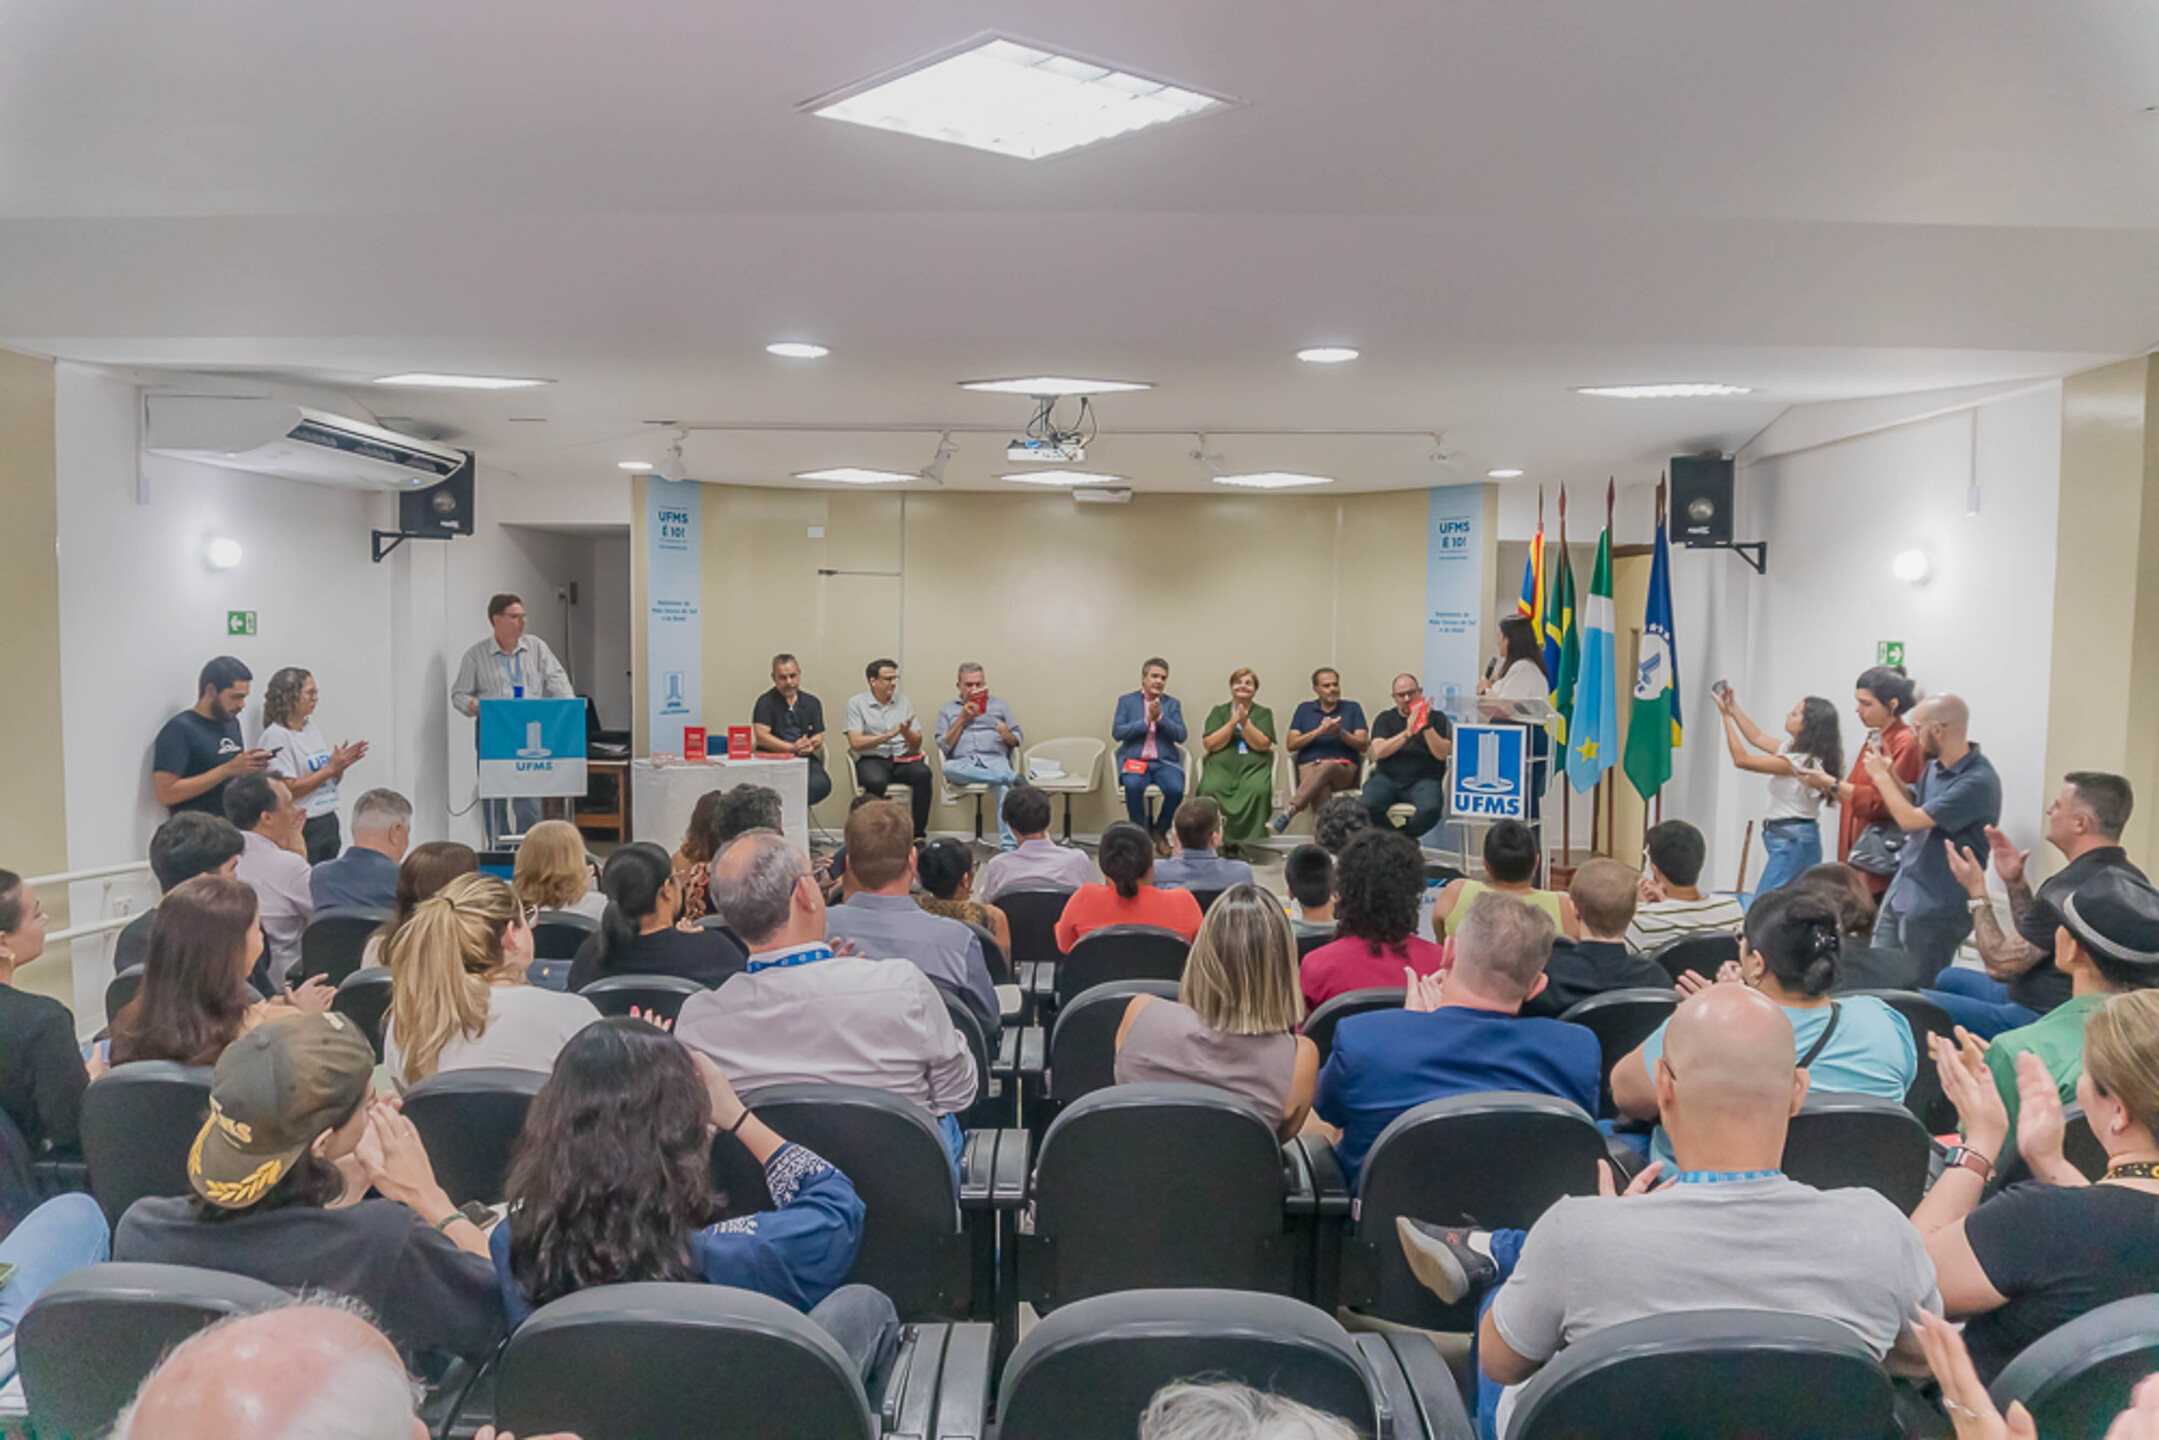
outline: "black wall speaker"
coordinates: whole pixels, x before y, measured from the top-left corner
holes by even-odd
[[[408,536],[446,538],[452,535],[471,535],[474,524],[474,453],[466,450],[463,465],[443,481],[424,489],[401,492],[399,496],[399,530]]]
[[[1671,497],[1670,514],[1673,537],[1686,547],[1722,547],[1731,544],[1733,531],[1731,513],[1735,462],[1718,454],[1673,457],[1670,462]]]

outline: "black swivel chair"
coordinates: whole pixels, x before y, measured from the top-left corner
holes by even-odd
[[[1916,1076],[1905,1097],[1905,1104],[1933,1136],[1956,1130],[1958,1123],[1956,1111],[1942,1090],[1939,1075],[1932,1058],[1928,1037],[1936,1034],[1954,1043],[1955,1027],[1952,1017],[1937,1003],[1914,991],[1886,990],[1860,990],[1841,993],[1839,999],[1868,995],[1883,1001],[1903,1017],[1911,1029],[1918,1061]]]
[[[170,1350],[194,1334],[223,1319],[289,1304],[291,1297],[281,1289],[245,1276],[174,1265],[107,1263],[80,1269],[55,1280],[24,1313],[16,1333],[16,1355],[31,1423],[36,1434],[57,1437],[104,1436],[152,1370]]]
[[[1927,1189],[1933,1144],[1924,1126],[1903,1104],[1860,1094],[1810,1091],[1799,1114],[1790,1121],[1781,1167],[1791,1179],[1822,1189],[1865,1187],[1883,1195],[1908,1215],[1915,1209]]]
[[[1521,1390],[1504,1440],[1596,1440],[1625,1435],[1658,1436],[1665,1440],[1825,1440],[1896,1440],[1891,1380],[1858,1334],[1837,1322],[1813,1316],[1745,1310],[1715,1310],[1661,1315],[1602,1328],[1566,1347]]]
[[[431,1076],[410,1088],[403,1099],[403,1113],[418,1129],[441,1185],[455,1205],[475,1201],[492,1205],[504,1200],[513,1147],[523,1128],[530,1103],[548,1077],[537,1071],[483,1068],[450,1071]]]
[[[1460,1331],[1474,1328],[1475,1302],[1447,1306],[1415,1279],[1402,1252],[1395,1222],[1400,1215],[1445,1225],[1469,1221],[1486,1228],[1526,1228],[1564,1195],[1595,1195],[1606,1142],[1589,1116],[1565,1099],[1520,1092],[1492,1092],[1431,1100],[1399,1115],[1374,1142],[1358,1175],[1356,1232],[1341,1241],[1339,1303],[1376,1317],[1425,1329]],[[1305,1139],[1322,1195],[1340,1185],[1340,1173],[1330,1146]],[[1330,1305],[1329,1277],[1322,1273],[1316,1302]],[[1321,1239],[1320,1258],[1324,1261],[1330,1249]]]
[[[1402,1008],[1406,994],[1404,987],[1376,987],[1340,993],[1331,997],[1312,1010],[1305,1020],[1301,1034],[1313,1042],[1323,1065],[1331,1053],[1336,1028],[1342,1020],[1357,1015]]]
[[[383,1038],[393,988],[391,972],[387,968],[359,969],[340,982],[332,1002],[332,1011],[353,1021],[369,1039],[379,1064],[384,1057]]]
[[[395,916],[391,910],[376,908],[334,908],[320,911],[302,933],[300,962],[291,980],[295,984],[318,974],[334,986],[359,969],[367,940]]]
[[[83,1156],[90,1170],[91,1192],[114,1225],[135,1200],[148,1196],[184,1196],[192,1193],[187,1177],[186,1158],[207,1116],[212,1070],[208,1067],[188,1067],[165,1061],[139,1061],[117,1066],[90,1084],[82,1096],[80,1122]]]
[[[1093,930],[1080,938],[1056,970],[1053,992],[1059,1005],[1093,987],[1109,981],[1143,979],[1180,981],[1190,945],[1180,933],[1161,927],[1145,925],[1112,925]]]
[[[604,1016],[626,1016],[634,1009],[654,1013],[671,1022],[675,1019],[687,998],[705,991],[706,987],[688,978],[668,975],[623,974],[603,977],[588,984],[580,991]]]
[[[1610,1075],[1614,1066],[1671,1017],[1681,999],[1676,989],[1660,987],[1631,987],[1594,995],[1572,1006],[1560,1017],[1563,1021],[1583,1025],[1596,1035],[1600,1048],[1599,1115],[1605,1119],[1617,1115],[1610,1093]]]
[[[2040,1436],[2097,1436],[2105,1434],[2115,1416],[2128,1407],[2135,1385],[2159,1368],[2159,1295],[2143,1295],[2106,1304],[2052,1331],[2022,1350],[2002,1371],[1989,1390],[1998,1408],[2005,1410],[2011,1401],[2021,1401],[2032,1414]]]
[[[1713,931],[1686,935],[1666,943],[1650,954],[1649,958],[1659,964],[1676,984],[1680,976],[1690,970],[1714,981],[1722,964],[1739,959],[1739,944],[1737,936],[1729,932]]]
[[[2066,1160],[2089,1180],[2097,1181],[2108,1167],[2109,1157],[2093,1132],[2080,1106],[2070,1103],[2064,1107],[2063,1155]],[[2031,1179],[2029,1168],[2015,1145],[2013,1135],[1999,1161],[1995,1176],[1987,1188],[1990,1195],[2012,1185]]]
[[[117,973],[107,986],[104,997],[104,1009],[108,1026],[115,1020],[120,1012],[139,992],[142,982],[144,970],[143,965],[139,963]]]
[[[1012,939],[1012,952],[1009,958],[1015,968],[1044,963],[1055,965],[1061,958],[1055,935],[1055,927],[1075,889],[1063,886],[1023,885],[1000,890],[993,901],[1006,914]]]

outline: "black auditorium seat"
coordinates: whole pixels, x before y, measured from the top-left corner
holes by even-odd
[[[534,959],[542,961],[573,961],[580,947],[599,930],[598,921],[592,917],[571,911],[553,910],[540,912],[532,926]]]
[[[333,1011],[353,1021],[369,1039],[379,1063],[383,1058],[383,1032],[392,995],[392,975],[386,968],[358,969],[339,983],[332,1004]]]
[[[1000,890],[993,902],[1006,914],[1012,939],[1012,952],[1008,958],[1014,967],[1038,963],[1056,964],[1061,957],[1055,936],[1055,927],[1075,890],[1072,886],[1022,885]]]
[[[1111,981],[1141,979],[1180,981],[1189,947],[1183,936],[1167,928],[1145,925],[1111,925],[1094,930],[1081,937],[1057,967],[1054,990],[1058,1005],[1099,984]]]
[[[1682,974],[1692,971],[1714,981],[1723,963],[1738,960],[1739,944],[1737,936],[1728,932],[1702,932],[1682,936],[1665,944],[1650,954],[1649,958],[1659,964],[1676,983]]]
[[[580,992],[605,1016],[626,1016],[634,1009],[655,1014],[670,1022],[675,1019],[687,998],[708,988],[694,980],[673,975],[622,974],[603,977],[584,986]]]
[[[148,1196],[183,1196],[191,1193],[186,1167],[187,1155],[208,1114],[211,1067],[186,1067],[168,1061],[139,1061],[117,1066],[91,1083],[83,1095],[80,1120],[83,1154],[90,1171],[91,1192],[114,1225],[135,1200]]]
[[[1998,1408],[2005,1411],[2010,1401],[2020,1401],[2033,1416],[2039,1436],[2099,1436],[2107,1433],[2114,1418],[2129,1406],[2132,1391],[2145,1377],[2159,1370],[2159,1295],[2143,1295],[2103,1305],[2055,1329],[2028,1346],[2004,1368],[1989,1390]]]
[[[104,996],[104,1009],[108,1026],[115,1020],[120,1012],[139,992],[143,976],[143,966],[139,963],[118,972],[108,984]]]
[[[360,967],[367,940],[393,918],[392,910],[377,908],[331,908],[318,913],[302,933],[300,959],[297,973],[291,977],[294,984],[321,974],[333,987]]]
[[[1908,1215],[1916,1208],[1927,1188],[1933,1143],[1924,1126],[1903,1104],[1877,1097],[1809,1090],[1800,1113],[1791,1119],[1782,1161],[1784,1171],[1791,1179],[1822,1189],[1864,1187],[1877,1191]]]
[[[532,1100],[548,1077],[545,1073],[524,1070],[479,1068],[441,1072],[414,1085],[403,1098],[403,1113],[419,1131],[441,1185],[455,1205],[473,1201],[493,1205],[504,1199],[512,1152]]]
[[[1933,1061],[1929,1038],[1935,1034],[1954,1042],[1955,1023],[1943,1007],[1916,991],[1880,989],[1842,992],[1837,998],[1865,995],[1882,1000],[1906,1020],[1912,1032],[1918,1063],[1915,1079],[1905,1098],[1905,1104],[1932,1135],[1942,1135],[1957,1129],[1957,1112],[1942,1090],[1938,1071]]]
[[[1632,987],[1596,994],[1573,1005],[1560,1018],[1564,1021],[1585,1026],[1596,1035],[1600,1048],[1599,1116],[1609,1119],[1617,1114],[1610,1095],[1610,1075],[1614,1066],[1629,1054],[1670,1017],[1682,999],[1676,989],[1665,987]]]
[[[1305,1038],[1312,1040],[1323,1064],[1331,1053],[1336,1026],[1350,1016],[1402,1008],[1406,993],[1404,987],[1375,987],[1335,994],[1313,1009],[1306,1019],[1301,1032]]]

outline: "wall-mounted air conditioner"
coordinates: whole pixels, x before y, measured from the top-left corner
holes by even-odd
[[[390,431],[379,426],[269,398],[169,395],[146,395],[145,449],[151,453],[314,483],[369,489],[404,490],[433,485],[455,473],[466,462],[463,451]]]

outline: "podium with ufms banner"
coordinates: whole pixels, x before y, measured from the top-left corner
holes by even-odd
[[[582,699],[501,698],[480,700],[477,730],[479,796],[488,800],[583,796],[587,789],[586,702]],[[530,825],[520,824],[515,827],[520,832]]]

